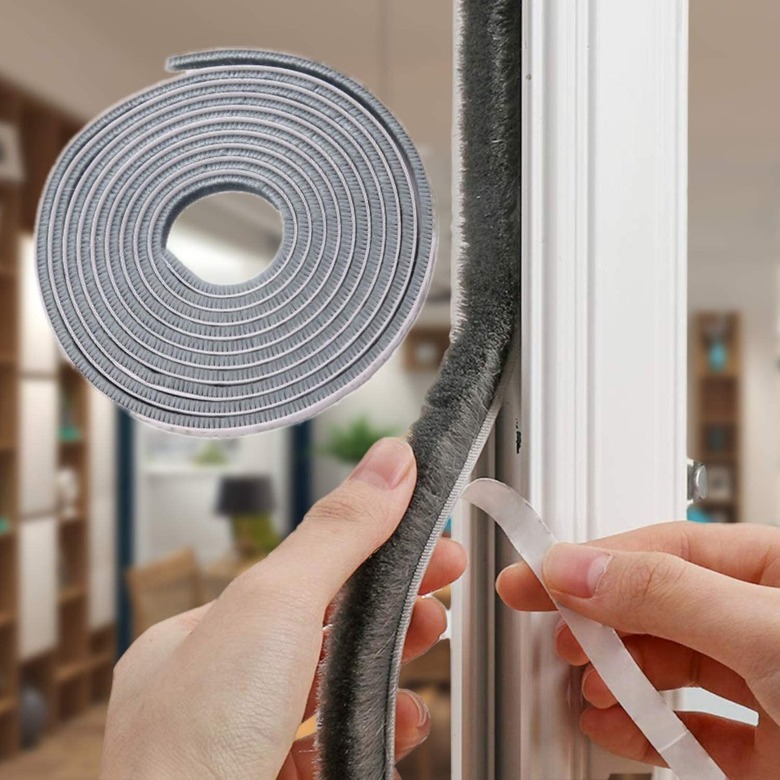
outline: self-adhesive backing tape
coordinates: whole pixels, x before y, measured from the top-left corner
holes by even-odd
[[[360,85],[326,67],[294,56],[254,51],[212,51],[171,58],[168,69],[184,72],[116,105],[86,127],[67,147],[51,172],[39,209],[37,235],[38,276],[48,316],[69,359],[95,386],[136,417],[166,429],[199,435],[222,436],[261,431],[310,418],[367,380],[392,354],[420,311],[430,279],[435,245],[434,216],[428,184],[418,153],[395,117]],[[243,191],[266,197],[281,213],[284,227],[281,245],[270,267],[242,284],[217,285],[197,277],[166,248],[167,235],[176,217],[195,200],[221,191]]]

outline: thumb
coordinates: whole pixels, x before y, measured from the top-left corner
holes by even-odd
[[[406,441],[398,438],[385,438],[374,444],[348,478],[337,488],[314,505],[301,524],[262,564],[267,577],[277,573],[280,578],[294,578],[296,589],[324,610],[345,582],[365,559],[387,540],[399,523],[409,504],[416,480],[416,467],[412,449]]]
[[[747,678],[754,678],[769,659],[762,657],[761,647],[768,632],[777,632],[777,626],[770,623],[780,608],[780,594],[776,589],[744,582],[699,566],[667,553],[625,552],[571,544],[557,544],[548,551],[543,563],[543,578],[554,599],[585,616],[621,631],[656,636],[682,644],[719,661]]]

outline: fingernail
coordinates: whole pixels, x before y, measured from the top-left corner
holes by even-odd
[[[420,730],[427,725],[430,717],[427,706],[422,698],[413,692],[407,690],[407,694],[415,705],[418,714],[417,725]]]
[[[506,574],[512,576],[516,576],[525,573],[529,568],[528,564],[525,563],[525,561],[519,561],[509,565],[504,569],[502,571],[499,576]]]
[[[555,545],[547,552],[543,564],[543,573],[546,584],[553,591],[583,598],[592,597],[596,592],[602,577],[613,555],[599,549],[575,544],[560,543]]]
[[[584,673],[581,680],[581,690],[584,695],[585,686],[586,688],[587,680],[590,678],[591,674],[595,672],[595,667],[589,667]]]
[[[511,578],[519,576],[520,572],[529,568],[523,561],[520,561],[509,565],[502,570],[498,575],[496,579],[496,588],[503,588],[506,584],[505,578],[509,577],[511,582]]]
[[[414,460],[411,448],[407,442],[396,438],[386,438],[378,441],[371,447],[351,474],[349,479],[364,482],[383,489],[393,489],[399,485],[412,467]]]
[[[590,733],[593,725],[592,721],[596,710],[592,707],[588,707],[581,713],[579,721],[580,730],[586,735]]]

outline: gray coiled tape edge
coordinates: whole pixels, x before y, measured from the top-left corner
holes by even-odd
[[[435,223],[430,191],[418,153],[399,123],[381,103],[356,82],[324,66],[296,57],[266,51],[208,51],[170,59],[168,69],[189,71],[132,96],[95,119],[70,143],[52,170],[39,207],[36,240],[38,276],[45,307],[57,337],[69,359],[92,384],[136,417],[165,429],[197,435],[224,436],[255,432],[300,422],[323,410],[365,382],[393,353],[419,313],[430,282],[435,246]],[[265,197],[280,210],[284,223],[283,241],[275,259],[261,275],[241,284],[220,287],[194,275],[164,246],[175,217],[194,200],[224,190],[243,190]]]

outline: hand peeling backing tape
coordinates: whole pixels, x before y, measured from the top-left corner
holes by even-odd
[[[552,600],[593,665],[620,704],[675,774],[682,780],[722,780],[726,777],[679,718],[645,676],[615,631],[560,605]],[[546,552],[557,540],[548,527],[526,501],[509,486],[491,479],[479,479],[467,486],[461,497],[493,518],[502,529],[515,549],[527,563],[542,584],[542,563]]]
[[[167,429],[199,435],[224,436],[260,431],[308,419],[366,381],[393,353],[420,310],[430,281],[435,245],[435,227],[430,192],[418,153],[397,120],[361,86],[324,66],[293,56],[255,51],[212,51],[171,58],[168,69],[190,71],[135,95],[92,122],[67,147],[51,172],[39,209],[37,228],[38,275],[48,316],[70,361],[99,389],[138,418]],[[165,247],[169,228],[182,210],[200,197],[231,189],[262,195],[281,211],[284,224],[282,244],[272,264],[258,276],[241,284],[219,286],[198,278]]]

